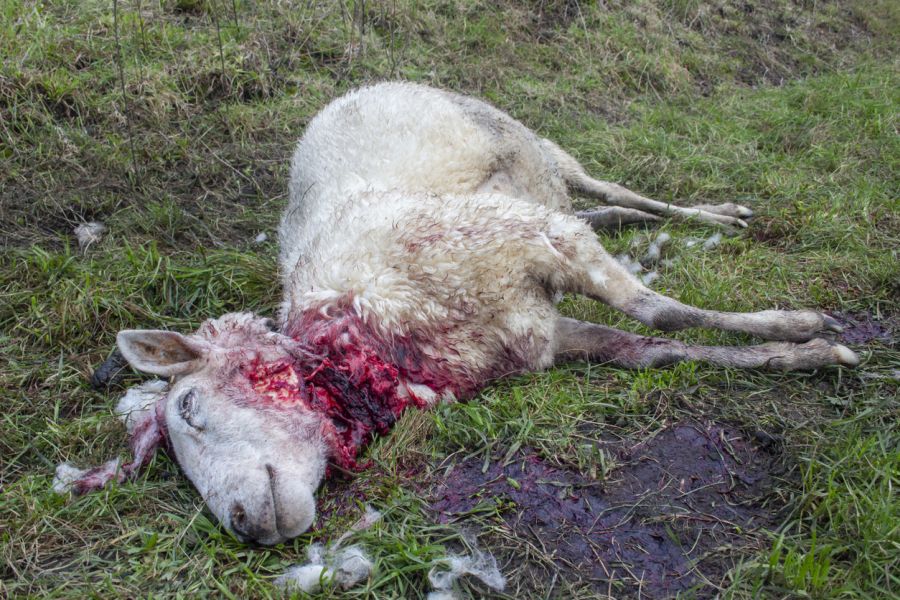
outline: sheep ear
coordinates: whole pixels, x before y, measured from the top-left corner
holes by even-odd
[[[131,366],[140,371],[167,377],[184,375],[195,370],[207,350],[206,345],[175,332],[155,330],[123,330],[117,334],[117,344],[122,354]]]

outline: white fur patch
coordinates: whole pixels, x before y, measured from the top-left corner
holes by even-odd
[[[319,590],[322,584],[331,580],[331,573],[326,573],[326,569],[323,565],[317,564],[308,564],[289,568],[286,572],[277,579],[275,583],[280,587],[290,590],[295,589],[302,592],[311,593]]]
[[[703,250],[709,250],[713,249],[718,246],[721,242],[723,237],[721,233],[715,233],[705,240],[703,244]]]
[[[99,222],[89,222],[78,225],[74,230],[80,248],[83,252],[92,244],[99,241],[107,230],[106,226]]]
[[[334,584],[344,589],[348,589],[369,576],[373,568],[373,563],[359,546],[350,546],[330,555],[321,544],[313,544],[307,549],[309,564],[292,567],[276,580],[276,585],[289,590],[296,589],[309,593],[319,590],[322,584]]]
[[[59,464],[56,468],[55,475],[52,484],[52,489],[59,494],[64,494],[69,492],[75,483],[79,480],[92,469],[80,469],[67,462]],[[116,458],[109,461],[102,466],[103,471],[115,472],[118,468],[120,463],[120,458]]]
[[[653,282],[659,277],[659,273],[656,271],[652,271],[642,275],[641,280],[645,286],[649,286]]]
[[[428,600],[453,600],[458,597],[453,593],[453,584],[458,578],[468,575],[474,576],[492,589],[499,591],[505,590],[506,579],[498,569],[495,557],[488,553],[474,550],[472,556],[463,556],[451,555],[437,561],[428,574],[429,581],[434,589],[428,596]]]
[[[312,544],[307,552],[310,563],[304,565],[292,567],[276,580],[275,584],[288,590],[295,589],[309,593],[319,590],[322,585],[334,584],[344,589],[348,589],[369,576],[373,568],[373,563],[359,546],[350,546],[330,555],[326,551],[321,544]]]
[[[630,274],[635,275],[643,271],[643,267],[639,261],[635,260],[628,254],[623,254],[616,256],[616,259]]]
[[[129,389],[119,401],[114,411],[126,427],[130,434],[133,430],[135,424],[161,399],[168,393],[168,384],[165,380],[155,379]]]
[[[283,575],[276,579],[275,584],[287,590],[295,589],[309,593],[317,592],[322,585],[334,584],[346,590],[369,576],[375,566],[360,546],[351,546],[339,549],[344,540],[352,534],[369,528],[381,518],[381,513],[367,505],[365,514],[346,532],[327,547],[319,543],[310,545],[307,550],[308,564],[290,567]]]
[[[601,287],[605,287],[607,282],[609,278],[605,271],[601,268],[594,268],[589,271],[589,275],[591,280],[596,286]]]
[[[655,264],[660,261],[663,247],[671,240],[671,236],[665,232],[661,232],[652,243],[651,242],[644,256],[641,260],[642,263],[650,265]]]

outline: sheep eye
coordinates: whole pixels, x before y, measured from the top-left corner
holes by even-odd
[[[194,422],[194,418],[196,410],[196,393],[192,388],[181,396],[178,402],[179,413],[182,419],[186,421],[190,426],[196,429],[202,429]]]

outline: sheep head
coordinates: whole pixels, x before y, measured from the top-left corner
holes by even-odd
[[[129,431],[134,461],[120,466],[118,459],[86,472],[64,464],[57,468],[56,490],[83,493],[103,487],[110,480],[125,481],[148,463],[157,446],[165,443],[218,519],[241,539],[271,545],[305,532],[315,517],[314,495],[329,462],[343,470],[359,470],[358,453],[377,434],[386,433],[408,407],[427,408],[449,385],[429,372],[411,349],[400,353],[404,367],[395,364],[392,352],[366,324],[351,312],[329,315],[313,310],[294,320],[291,337],[274,330],[271,321],[244,312],[204,322],[197,332],[187,335],[159,330],[125,330],[116,338],[122,355],[135,369],[170,379],[150,381],[129,390],[116,409]],[[410,371],[429,385],[410,383],[405,374]]]
[[[295,341],[273,330],[270,321],[245,312],[206,321],[195,334],[185,335],[167,331],[128,330],[118,333],[117,342],[124,357],[137,370],[171,378],[171,383],[155,404],[132,416],[132,448],[147,423],[161,431],[179,464],[217,518],[241,539],[271,545],[304,533],[311,525],[315,515],[314,492],[323,477],[327,456],[323,433],[324,417],[287,398],[278,397],[281,389],[293,389],[285,378],[297,378],[296,372],[286,367],[261,383],[258,373],[273,365],[290,365],[300,349]]]

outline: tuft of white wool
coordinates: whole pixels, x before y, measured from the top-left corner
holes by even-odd
[[[318,591],[323,583],[330,581],[330,577],[323,565],[315,564],[309,564],[291,567],[283,574],[276,579],[275,584],[280,587],[288,591],[296,590],[308,593],[312,593]]]
[[[382,518],[382,513],[366,504],[364,515],[353,524],[351,528],[326,548],[322,543],[311,544],[307,549],[308,564],[291,567],[274,582],[277,586],[287,589],[296,589],[309,593],[315,592],[324,584],[334,583],[343,589],[348,589],[369,576],[375,565],[359,545],[338,548],[353,533],[367,529]]]
[[[655,264],[661,259],[662,249],[671,239],[671,237],[668,233],[662,232],[650,244],[641,262],[647,264]]]
[[[382,518],[382,513],[376,509],[367,504],[365,507],[365,514],[356,522],[352,528],[355,531],[367,529]]]
[[[648,286],[657,279],[659,278],[659,274],[656,270],[644,274],[641,278],[643,284]]]
[[[267,234],[264,232],[259,233],[254,239],[254,242],[258,244],[264,243],[268,238]]]
[[[79,480],[92,469],[79,469],[67,461],[58,465],[55,470],[55,475],[52,484],[52,489],[59,494],[64,494],[69,492],[75,482]],[[115,458],[102,465],[101,470],[114,472],[119,468],[120,458]]]
[[[325,548],[323,544],[319,543],[312,543],[307,549],[307,561],[311,564],[325,565]]]
[[[643,267],[640,262],[635,260],[628,254],[621,254],[616,256],[616,260],[630,273],[634,275],[642,271]]]
[[[713,249],[718,246],[721,242],[723,237],[721,233],[716,233],[707,238],[703,243],[703,250],[709,250]]]
[[[344,533],[330,545],[332,551],[336,550],[349,536],[357,532],[365,530],[381,519],[382,513],[367,504],[365,506],[365,513]],[[314,544],[311,548],[316,545]]]
[[[367,578],[373,569],[374,564],[360,547],[353,545],[345,548],[339,551],[331,560],[331,569],[335,583],[344,589],[348,589],[360,581]]]
[[[346,590],[369,576],[373,568],[373,563],[359,546],[349,546],[331,555],[321,544],[312,544],[307,551],[309,564],[292,567],[276,579],[275,584],[287,590],[295,589],[309,593],[319,590],[323,584],[334,584]]]
[[[124,424],[128,432],[132,433],[136,423],[161,399],[166,395],[169,385],[167,381],[159,379],[154,379],[128,389],[124,396],[119,401],[114,412]]]
[[[495,557],[489,553],[474,550],[470,556],[452,555],[437,560],[427,576],[434,590],[432,594],[439,594],[435,596],[429,595],[429,600],[452,600],[455,596],[452,591],[453,584],[461,577],[468,575],[474,576],[493,590],[502,591],[506,585],[506,579],[498,569]]]
[[[92,244],[100,240],[107,229],[106,226],[99,222],[92,221],[92,222],[83,223],[74,228],[74,233],[77,239],[80,250],[85,251]]]
[[[457,595],[453,591],[443,590],[435,590],[437,591],[432,591],[426,596],[426,600],[457,600]]]

